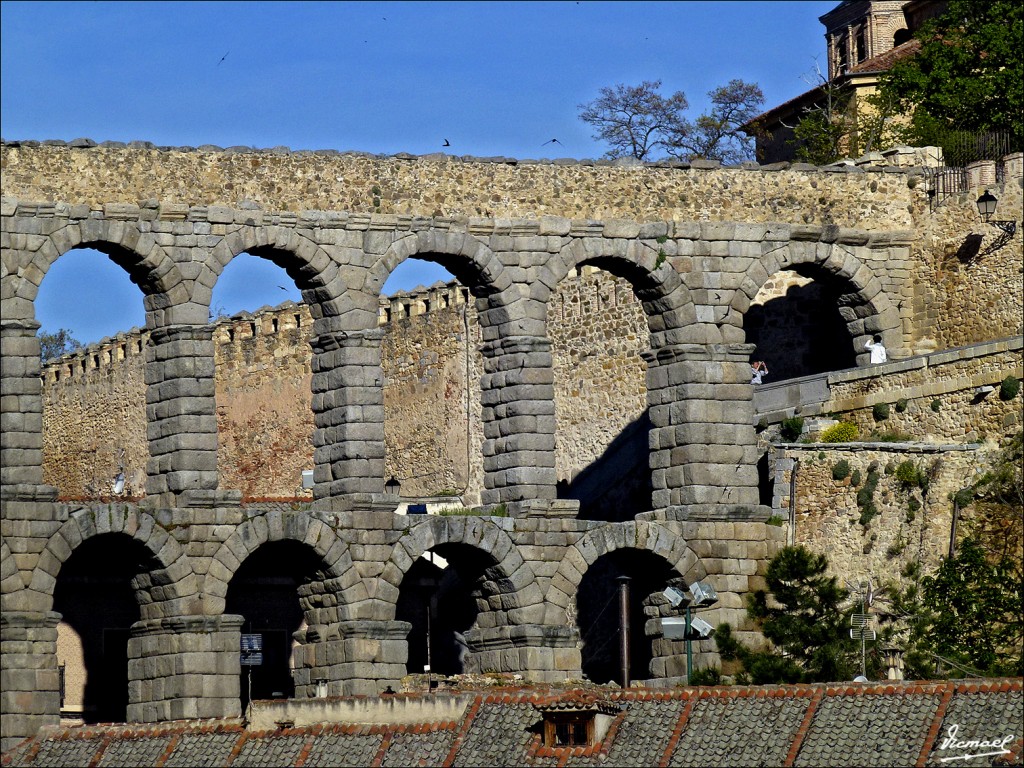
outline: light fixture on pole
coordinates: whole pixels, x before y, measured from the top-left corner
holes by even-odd
[[[399,481],[392,475],[391,478],[385,483],[384,488],[385,494],[392,496],[399,497],[401,486]]]
[[[1015,233],[1017,224],[1016,220],[1000,220],[991,218],[995,213],[998,203],[998,199],[994,196],[990,190],[986,190],[976,201],[978,212],[985,222],[999,229],[1007,235],[1012,237]]]
[[[692,670],[692,639],[705,639],[711,636],[714,628],[710,623],[692,615],[693,610],[710,607],[719,602],[714,588],[705,582],[696,582],[690,585],[686,593],[675,587],[670,586],[662,593],[674,608],[683,607],[685,611],[683,627],[678,626],[678,619],[673,620],[668,618],[662,620],[664,636],[668,639],[683,639],[686,643],[686,685],[690,681]]]

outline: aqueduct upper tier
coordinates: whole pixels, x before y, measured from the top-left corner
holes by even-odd
[[[767,278],[782,269],[805,270],[840,282],[849,342],[860,353],[868,335],[880,333],[893,353],[909,350],[920,336],[913,312],[916,228],[929,206],[920,172],[904,169],[724,168],[464,160],[450,157],[378,157],[336,153],[4,144],[3,273],[5,376],[16,399],[4,399],[4,492],[25,494],[41,484],[39,369],[33,302],[49,267],[71,248],[96,247],[125,269],[143,290],[151,339],[147,370],[150,454],[147,492],[167,503],[209,496],[218,490],[212,344],[208,322],[211,292],[226,264],[243,252],[265,257],[288,270],[314,316],[315,497],[325,506],[348,508],[383,492],[384,437],[377,310],[380,288],[397,265],[412,257],[436,261],[452,272],[476,297],[483,338],[484,503],[544,502],[556,499],[553,453],[555,425],[546,303],[558,282],[582,264],[596,265],[629,280],[647,315],[650,338],[647,384],[652,430],[650,463],[655,511],[752,508],[758,503],[744,313]]]

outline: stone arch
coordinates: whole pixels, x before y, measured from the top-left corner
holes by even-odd
[[[326,565],[325,574],[328,579],[338,579],[336,583],[342,593],[356,585],[359,579],[354,568],[347,543],[338,536],[329,524],[305,512],[286,513],[273,511],[247,520],[239,525],[223,543],[211,561],[209,570],[203,582],[203,606],[207,614],[223,614],[229,583],[241,564],[257,549],[265,543],[284,540],[296,541],[309,547],[318,554]],[[342,617],[349,609],[349,600],[337,607]]]
[[[623,549],[645,550],[661,557],[689,583],[706,577],[707,573],[702,563],[683,538],[655,522],[633,521],[624,523],[603,526],[590,530],[578,541],[567,549],[551,582],[546,599],[545,623],[555,625],[573,625],[570,615],[575,595],[588,568],[601,556]]]
[[[516,596],[516,606],[507,611],[510,624],[536,623],[542,608],[542,595],[533,570],[522,558],[515,544],[506,532],[492,520],[476,516],[432,516],[415,525],[396,542],[379,578],[376,597],[387,620],[394,620],[401,582],[405,575],[418,558],[434,547],[444,544],[462,544],[487,553],[495,562],[503,577],[503,593]]]
[[[147,512],[130,505],[106,504],[78,509],[70,514],[69,518],[49,539],[33,572],[28,589],[45,596],[45,610],[50,610],[53,603],[54,591],[60,569],[82,543],[97,536],[114,533],[126,536],[139,543],[160,567],[141,575],[136,590],[142,620],[158,619],[168,615],[186,615],[196,612],[198,587],[191,563],[178,541]],[[148,587],[158,583],[164,596],[158,603],[148,591]]]
[[[596,266],[629,281],[647,316],[652,349],[671,344],[689,341],[685,329],[697,322],[696,309],[688,289],[671,263],[650,246],[638,240],[595,238],[580,238],[572,241],[545,265],[538,284],[542,286],[542,299],[546,302],[557,285],[574,269],[584,265]]]
[[[387,279],[396,268],[407,259],[422,254],[431,256],[477,296],[485,296],[503,291],[511,285],[511,280],[497,256],[479,239],[469,233],[427,229],[400,237],[380,256],[370,266],[365,290],[374,295],[379,295]]]
[[[86,219],[69,223],[46,236],[26,264],[4,276],[4,280],[16,280],[10,299],[5,299],[11,314],[26,319],[34,319],[34,302],[43,279],[50,268],[61,256],[76,248],[92,248],[103,253],[127,272],[132,282],[139,286],[144,295],[144,305],[148,315],[157,310],[185,303],[189,300],[187,288],[177,266],[151,233],[140,232],[135,223],[103,219]]]
[[[743,321],[746,313],[761,287],[777,272],[804,266],[812,266],[851,286],[861,306],[868,310],[847,321],[847,326],[858,353],[863,345],[857,342],[867,335],[879,333],[889,348],[899,345],[899,313],[871,268],[840,243],[790,242],[788,247],[763,255],[748,268],[734,296],[722,325],[727,342],[744,342]]]
[[[0,535],[0,597],[4,611],[15,609],[7,604],[14,594],[23,590],[25,586],[15,560],[6,539]]]
[[[346,293],[336,288],[342,269],[326,250],[316,243],[308,233],[293,228],[273,225],[269,226],[243,226],[227,235],[213,248],[207,263],[202,265],[195,290],[195,301],[209,307],[214,286],[228,264],[237,256],[246,253],[266,259],[283,268],[296,283],[315,320],[343,314],[353,307],[346,305]]]

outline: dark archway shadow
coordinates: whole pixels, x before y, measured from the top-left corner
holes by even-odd
[[[242,635],[258,635],[262,646],[262,657],[259,664],[242,664],[240,671],[240,686],[243,712],[250,700],[294,697],[294,685],[291,663],[294,633],[300,629],[304,615],[298,592],[301,585],[322,576],[323,562],[310,547],[297,541],[281,540],[264,543],[240,565],[229,584],[225,604],[225,613],[241,615],[244,621],[241,629]]]
[[[672,579],[680,577],[664,559],[646,550],[621,549],[599,557],[583,576],[576,594],[577,618],[582,642],[582,670],[585,677],[594,683],[621,682],[620,642],[619,576],[629,576],[630,601],[629,622],[631,680],[649,679],[653,655],[651,641],[644,630],[648,618],[644,612],[644,600],[667,587]]]
[[[125,722],[128,702],[128,642],[131,626],[142,618],[132,581],[138,574],[155,571],[160,566],[143,545],[122,534],[104,534],[89,539],[76,549],[60,569],[55,586],[53,608],[81,639],[85,678],[82,705],[84,723]]]
[[[407,671],[411,674],[422,673],[429,662],[432,673],[442,675],[462,674],[466,669],[468,648],[464,634],[475,625],[480,612],[488,608],[486,584],[500,585],[505,579],[497,570],[497,563],[489,554],[464,544],[442,544],[433,548],[411,566],[403,578],[396,610],[396,619],[412,624],[408,639]],[[432,558],[431,552],[443,559]]]
[[[640,512],[649,511],[652,507],[649,461],[649,434],[651,427],[648,410],[625,427],[612,441],[600,456],[575,476],[571,482],[561,481],[558,486],[558,498],[580,500],[579,519],[618,522],[633,520]]]
[[[787,271],[814,278],[813,283],[790,286],[784,296],[771,299],[762,304],[752,304],[743,319],[747,342],[757,346],[752,359],[766,362],[769,373],[764,379],[765,384],[813,374],[854,367],[856,363],[856,352],[840,308],[856,303],[854,294],[844,294],[839,281],[818,270],[794,270]]]

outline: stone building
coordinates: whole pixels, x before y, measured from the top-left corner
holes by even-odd
[[[59,720],[58,626],[62,619],[80,634],[89,719],[145,722],[240,715],[250,698],[379,694],[428,658],[442,670],[516,673],[538,683],[616,680],[618,659],[604,615],[622,576],[630,577],[633,679],[670,686],[688,674],[683,643],[665,637],[665,587],[707,581],[719,595],[706,620],[731,622],[748,643],[760,641],[743,610],[744,596],[763,585],[766,562],[793,534],[793,527],[768,524],[784,495],[781,481],[765,498],[757,412],[864,410],[898,379],[916,402],[938,387],[954,400],[1021,367],[1021,234],[999,243],[978,217],[973,194],[932,200],[928,171],[892,158],[856,167],[723,168],[705,163],[625,167],[589,160],[571,164],[464,158],[104,145],[8,142],[0,150],[2,165],[2,537],[0,552],[3,748]],[[147,330],[82,355],[61,380],[121,370],[108,361],[142,353],[146,412],[145,500],[58,501],[56,488],[44,481],[43,389],[33,301],[50,265],[76,246],[97,248],[126,270],[143,291]],[[473,299],[479,372],[469,408],[479,412],[479,450],[470,444],[467,476],[479,476],[479,504],[469,514],[401,516],[388,486],[388,420],[380,289],[395,266],[414,256],[445,265]],[[247,504],[224,480],[219,454],[233,450],[218,430],[217,354],[220,331],[295,332],[284,309],[219,327],[208,324],[211,290],[228,261],[243,252],[269,259],[289,270],[310,312],[313,485],[310,503]],[[559,481],[588,472],[558,461],[559,421],[553,323],[582,270],[593,265],[628,283],[644,317],[645,500],[587,515]],[[832,340],[860,370],[799,377],[757,407],[750,381],[749,311],[766,285],[804,288],[798,277],[820,281],[839,307]],[[925,422],[926,430],[1006,430],[1004,407],[990,401],[954,424]],[[1019,155],[992,189],[1009,211],[1021,204]],[[877,333],[898,367],[872,371],[863,344]],[[260,340],[240,346],[230,377],[261,376],[246,364]],[[593,375],[578,350],[568,368],[584,384]],[[714,663],[713,643],[696,642],[694,665]],[[451,424],[436,400],[426,399],[436,424]],[[420,359],[403,352],[396,363],[420,371]],[[783,455],[768,472],[793,477]],[[229,370],[235,347],[219,360]]]
[[[869,99],[876,91],[880,76],[902,58],[914,55],[921,45],[912,37],[925,21],[944,12],[947,4],[944,0],[845,0],[819,19],[825,27],[827,67],[825,72],[819,72],[820,82],[806,92],[770,109],[752,120],[744,127],[755,137],[757,158],[762,164],[795,159],[794,128],[808,110],[823,108],[842,91],[849,94],[845,109],[852,122],[873,112]]]

